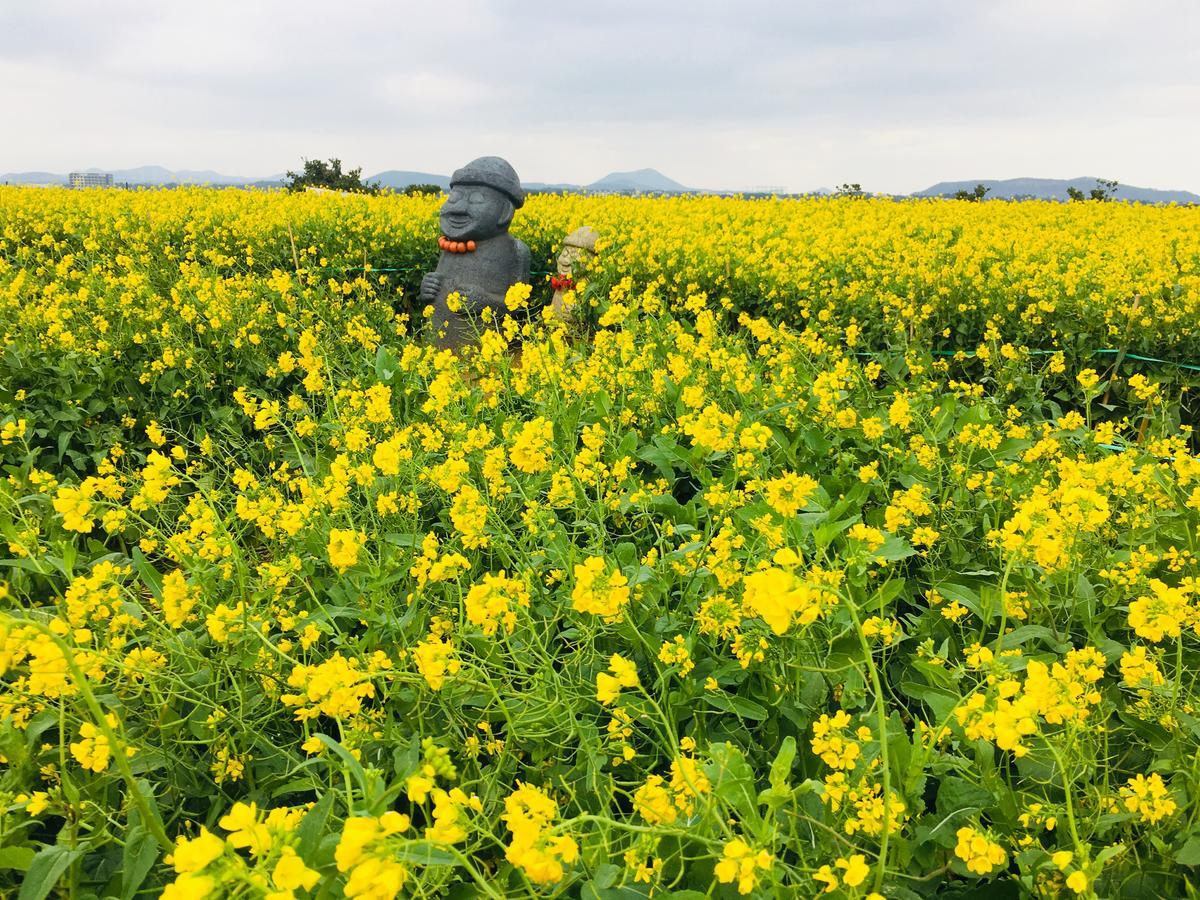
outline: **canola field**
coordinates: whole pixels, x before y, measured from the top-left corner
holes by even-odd
[[[532,197],[512,228],[533,250],[533,284],[509,292],[510,317],[487,326],[478,351],[455,357],[430,345],[415,287],[437,261],[437,199],[190,190],[133,192],[0,189],[0,894],[40,898],[662,898],[1193,897],[1200,872],[1200,466],[1192,426],[1200,349],[1200,209],[1097,203]],[[598,258],[575,278],[571,322],[541,315],[562,236],[584,224],[601,232]]]

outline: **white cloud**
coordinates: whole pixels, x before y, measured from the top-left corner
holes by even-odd
[[[728,4],[724,2],[576,4],[457,0],[453,4],[218,0],[196,4],[114,0],[101,9],[83,1],[41,0],[0,11],[0,79],[8,86],[0,171],[149,164],[261,176],[297,166],[302,156],[337,156],[370,172],[390,168],[448,172],[475,154],[504,153],[528,181],[589,181],[611,170],[652,166],[687,184],[719,188],[771,183],[799,190],[854,180],[876,190],[909,191],[946,178],[1107,175],[1132,184],[1200,189],[1200,72],[1194,64],[1200,7],[1179,1],[1015,0],[970,5],[944,1]]]

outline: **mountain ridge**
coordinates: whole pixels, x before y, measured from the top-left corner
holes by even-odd
[[[1029,197],[1054,200],[1069,200],[1068,188],[1074,188],[1083,192],[1085,196],[1092,190],[1100,186],[1100,179],[1093,177],[1085,176],[1069,179],[1051,179],[1026,177],[1007,179],[983,179],[940,182],[908,196],[915,197],[952,197],[960,190],[971,192],[978,183],[989,188],[988,199],[1015,199]],[[1137,187],[1120,183],[1115,193],[1115,199],[1149,203],[1200,203],[1200,195],[1188,191]]]
[[[939,182],[927,188],[905,195],[882,195],[921,198],[952,197],[960,190],[971,192],[978,183],[990,189],[986,199],[1026,199],[1069,200],[1068,188],[1076,188],[1086,195],[1099,185],[1099,179],[1092,177],[1061,179],[1021,177],[1006,179],[974,179]],[[652,168],[615,171],[587,184],[524,182],[525,190],[533,192],[571,192],[637,194],[655,193],[676,194],[706,193],[711,194],[762,193],[754,190],[718,191],[690,188]],[[230,176],[211,170],[171,170],[156,164],[109,171],[92,167],[76,171],[111,172],[115,184],[158,186],[202,185],[261,188],[282,187],[286,176],[280,173],[264,177]],[[1120,184],[1114,199],[1155,204],[1200,204],[1200,194],[1184,190],[1149,188]],[[414,184],[432,184],[448,190],[450,175],[393,169],[379,172],[363,180],[398,192]],[[23,185],[64,185],[68,183],[68,175],[43,171],[0,173],[0,182]],[[827,193],[823,190],[803,192],[809,196]]]

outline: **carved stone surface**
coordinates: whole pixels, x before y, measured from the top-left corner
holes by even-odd
[[[594,256],[596,242],[599,236],[595,230],[588,226],[583,226],[570,233],[564,240],[564,246],[557,259],[558,278],[553,279],[554,293],[552,301],[553,314],[556,319],[570,320],[572,311],[564,305],[563,294],[573,288],[574,269],[579,259],[584,256]]]
[[[485,326],[482,316],[485,310],[491,310],[494,323],[501,321],[507,311],[504,302],[506,292],[513,284],[529,281],[530,251],[524,243],[511,237],[508,232],[515,211],[524,204],[525,196],[516,173],[510,164],[498,157],[480,157],[453,173],[450,184],[450,192],[438,216],[443,236],[438,240],[442,250],[436,270],[424,277],[421,287],[421,301],[434,306],[433,324],[436,345],[443,348],[458,349],[474,341],[478,330]],[[463,297],[459,312],[452,311],[446,299],[453,292]]]

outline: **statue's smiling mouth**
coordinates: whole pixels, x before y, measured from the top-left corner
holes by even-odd
[[[456,226],[463,226],[471,223],[472,219],[470,215],[465,213],[447,213],[445,216],[445,220],[449,223]]]

